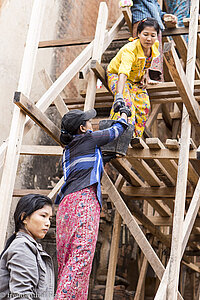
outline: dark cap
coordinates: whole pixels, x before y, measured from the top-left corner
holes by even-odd
[[[87,121],[95,117],[96,115],[96,111],[95,109],[91,109],[87,111],[84,112],[84,111],[78,109],[74,109],[65,114],[62,119],[61,124],[61,130],[63,130],[69,133],[74,134],[82,123],[83,121]]]

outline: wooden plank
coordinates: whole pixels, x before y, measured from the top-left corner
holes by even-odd
[[[179,142],[175,139],[167,139],[166,142],[166,147],[171,150],[179,150]]]
[[[163,119],[167,127],[171,132],[172,130],[172,119],[171,115],[169,111],[169,109],[166,104],[162,104],[161,108]],[[180,113],[179,116],[180,118]]]
[[[60,145],[62,146],[62,144],[60,141],[60,129],[47,117],[26,97],[21,93],[20,92],[16,92],[14,98],[14,103],[20,108],[37,124],[50,136]]]
[[[13,197],[22,197],[26,195],[31,193],[38,194],[46,195],[47,196],[49,194],[50,190],[46,189],[14,189],[13,192]]]
[[[177,299],[178,284],[179,278],[179,274],[181,255],[181,251],[183,250],[183,246],[181,250],[181,241],[183,238],[182,231],[184,214],[185,202],[185,197],[187,181],[187,171],[189,155],[189,142],[190,138],[191,126],[188,115],[184,106],[183,111],[182,125],[181,138],[181,143],[179,164],[178,169],[177,186],[175,206],[174,219],[174,225],[172,235],[172,242],[170,260],[163,277],[157,293],[155,299],[156,300],[166,299],[166,297],[170,299]],[[197,1],[193,1],[191,9],[192,23],[191,21],[190,30],[188,52],[188,62],[186,72],[187,78],[186,83],[188,83],[187,79],[193,88],[194,73],[195,67],[195,54],[196,34],[195,32],[197,20],[198,10],[196,6],[198,6]],[[179,85],[179,80],[177,82]],[[196,13],[194,12],[196,9]]]
[[[64,183],[64,175],[57,183],[52,190],[48,193],[48,197],[51,199],[53,199],[57,194],[60,189]]]
[[[150,186],[158,186],[162,185],[162,183],[156,175],[152,170],[147,164],[145,161],[133,158],[132,156],[130,160],[130,158],[126,156],[126,157],[130,163],[131,163],[134,168],[141,176]],[[143,151],[146,149],[142,150]],[[146,150],[148,150],[147,148]]]
[[[149,117],[146,123],[146,126],[148,130],[150,130],[154,122],[157,118],[158,113],[159,113],[161,108],[161,104],[155,104],[152,111],[151,112]]]
[[[143,258],[142,265],[140,270],[139,279],[138,279],[136,291],[134,296],[134,300],[141,300],[141,297],[140,299],[142,292],[142,291],[144,288],[145,281],[148,265],[148,261],[145,256]],[[152,244],[153,240],[152,236],[150,239],[150,244]]]
[[[1,222],[0,229],[0,252],[2,252],[4,245],[10,210],[11,205],[12,201],[12,197],[17,169],[19,157],[19,151],[22,141],[23,134],[26,115],[15,105],[11,126],[7,150],[5,160],[2,176],[0,190],[1,197],[0,202],[0,218]],[[18,90],[24,94],[28,97],[30,92],[33,76],[39,38],[41,30],[46,1],[34,0],[32,11],[26,43],[18,86]]]
[[[155,100],[155,99],[159,100],[159,98],[167,98],[166,101],[169,101],[168,97],[169,98],[178,98],[173,101],[174,102],[176,101],[180,102],[182,100],[179,100],[180,95],[174,82],[162,82],[164,83],[159,83],[156,87],[156,89],[154,85],[149,85],[147,86],[147,90],[151,100]],[[101,90],[97,89],[96,93],[96,97],[107,96],[109,96],[109,92],[106,89],[102,88]],[[195,89],[194,94],[195,96],[199,96],[200,94],[200,80],[195,80]],[[86,93],[86,90],[82,89],[79,94],[83,97],[85,97]],[[161,103],[165,101],[163,99],[163,101]],[[171,101],[172,103],[172,100],[170,100]]]
[[[125,18],[126,24],[127,24],[131,35],[132,35],[132,26],[133,28],[132,23],[132,15],[129,7],[122,7],[121,10],[124,16],[124,20]]]
[[[171,150],[167,149],[156,150],[148,149],[144,149],[138,150],[140,149],[134,149],[130,147],[129,147],[127,151],[126,157],[132,164],[134,167],[133,163],[135,160],[136,159],[161,159],[178,160],[179,158],[180,151]],[[192,160],[197,160],[197,150],[190,150],[189,153],[189,159]]]
[[[103,49],[104,43],[105,33],[108,15],[108,10],[106,2],[101,2],[99,8],[99,12],[98,16],[96,29],[93,49],[92,60],[97,60],[100,64],[101,60],[101,57],[103,53]],[[87,88],[84,110],[86,111],[92,108],[94,108],[95,98],[96,88],[97,78],[93,71],[91,70],[89,74]]]
[[[134,137],[136,138],[132,138],[131,143],[132,148],[137,149],[148,149],[148,147],[142,138],[138,137]]]
[[[184,35],[189,34],[189,28],[179,27],[175,28],[173,28],[165,29],[162,33],[163,38],[165,36],[169,36]],[[200,24],[197,28],[197,31],[199,34],[200,30]]]
[[[92,36],[86,36],[88,37],[79,38],[81,37],[64,39],[52,40],[40,41],[39,44],[38,48],[44,48],[57,47],[61,47],[87,45],[91,43],[94,37]],[[178,28],[166,29],[162,32],[162,35],[163,37],[168,36],[172,36],[187,35],[189,32],[189,28],[179,27]],[[120,34],[116,36],[113,40],[114,41],[126,41],[130,38],[131,34],[129,33],[120,33]],[[200,26],[198,26],[198,32],[200,32]],[[120,17],[122,20],[121,16]]]
[[[148,266],[148,261],[144,255],[143,259],[142,264],[140,271],[139,277],[136,290],[134,297],[134,300],[140,300],[141,295],[144,288],[146,275]]]
[[[143,197],[144,199],[151,198],[159,199],[160,198],[174,198],[175,196],[176,191],[176,187],[165,187],[167,186],[161,187],[138,187],[128,186],[124,186],[122,189],[122,193],[131,198],[139,197]],[[188,188],[186,196],[189,199],[191,199],[193,195],[192,189]]]
[[[40,41],[38,47],[39,48],[47,48],[56,47],[77,46],[86,45],[90,43],[91,43],[94,38],[94,36],[82,37],[78,36],[80,37],[75,38],[61,39],[52,40]]]
[[[63,148],[60,146],[53,146],[35,145],[22,145],[20,150],[20,154],[23,155],[34,155],[51,156],[61,156],[62,158],[63,152]]]
[[[191,20],[189,28],[189,36],[187,60],[186,71],[186,76],[183,70],[174,49],[172,49],[171,56],[175,59],[171,60],[169,69],[183,99],[185,105],[183,108],[183,112],[181,134],[181,140],[180,155],[178,167],[177,185],[174,212],[174,224],[172,234],[172,242],[170,255],[169,272],[167,290],[167,298],[176,300],[177,298],[180,266],[181,254],[181,244],[183,233],[183,226],[185,206],[185,197],[187,185],[187,179],[189,155],[189,149],[191,129],[191,121],[200,135],[200,128],[199,124],[200,120],[200,112],[199,107],[193,96],[194,87],[195,65],[195,58],[197,38],[198,15],[199,7],[199,0],[195,0],[191,2]],[[173,68],[171,68],[171,63],[173,64]],[[190,121],[188,117],[188,113],[190,117]],[[170,60],[166,59],[169,63]],[[184,89],[182,94],[182,88]],[[186,108],[188,112],[187,115]]]
[[[128,183],[129,182],[131,185],[136,186],[145,186],[143,182],[131,169],[131,164],[124,158],[119,158],[111,161],[112,165],[121,173]]]
[[[149,243],[136,221],[123,201],[120,195],[117,191],[112,182],[106,173],[104,172],[102,179],[102,184],[116,208],[121,216],[124,222],[127,226],[141,249],[151,265],[153,269],[159,278],[161,278],[163,273],[164,273],[164,268],[157,255]]]
[[[176,161],[164,159],[160,159],[159,161],[157,160],[155,160],[162,170],[162,166],[164,168],[163,173],[167,172],[166,175],[168,179],[169,179],[173,186],[174,184],[175,186],[175,182],[177,177],[177,164],[174,162]],[[162,149],[164,150],[165,148],[161,141],[157,138],[152,138],[150,139],[146,139],[146,142],[150,149],[156,149],[154,150]],[[168,185],[167,183],[166,185]]]
[[[156,226],[172,226],[173,224],[173,217],[171,216],[150,216],[148,217],[151,222]],[[200,227],[200,218],[196,218],[196,219],[194,223],[194,227]],[[187,253],[186,255],[188,255]]]
[[[164,56],[169,69],[176,84],[180,94],[187,109],[191,121],[195,127],[196,131],[200,136],[200,113],[199,106],[192,93],[192,90],[189,84],[189,80],[188,80],[182,67],[177,54],[174,48],[171,43],[166,43],[168,44],[165,44],[163,52],[164,52]]]
[[[58,95],[54,101],[54,103],[57,109],[61,116],[61,117],[69,111],[69,110],[66,105],[61,95]],[[50,88],[50,87],[53,83],[53,82],[50,77],[48,73],[44,69],[39,72],[39,75],[46,89]]]
[[[3,166],[5,159],[6,152],[8,144],[8,139],[5,141],[4,141],[0,147],[0,168]]]
[[[106,72],[103,68],[99,63],[98,61],[94,60],[92,60],[91,63],[91,69],[95,74],[101,81],[105,87],[106,87],[108,91],[110,91],[107,83],[106,76]],[[112,95],[111,91],[110,94],[111,95]]]
[[[191,18],[183,18],[183,23],[185,27],[189,27],[190,19]],[[200,24],[200,15],[198,18],[198,24]]]
[[[109,260],[107,277],[106,284],[105,296],[105,300],[111,300],[113,299],[113,295],[115,278],[117,262],[119,246],[120,237],[121,229],[122,219],[120,215],[116,209],[115,214],[113,226],[112,238],[110,250]],[[124,182],[122,175],[119,175],[115,184],[116,187],[118,191],[120,191]]]

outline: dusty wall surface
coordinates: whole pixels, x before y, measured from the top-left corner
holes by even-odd
[[[12,102],[14,92],[17,88],[20,72],[24,49],[32,6],[34,1],[32,0],[11,0],[7,1],[5,0],[0,7],[0,28],[1,32],[0,39],[0,72],[1,76],[0,85],[0,127],[1,131],[0,138],[0,144],[8,137],[13,108],[14,106]],[[47,50],[39,50],[38,52],[34,78],[31,94],[31,98],[33,101],[37,101],[44,91],[44,89],[37,75],[39,70],[46,68],[49,72],[51,69],[53,50],[49,49]],[[58,16],[58,6],[59,2],[54,0],[48,0],[47,3],[48,8],[45,13],[41,36],[41,40],[54,39],[56,34],[55,27]]]
[[[65,39],[77,39],[87,37],[94,37],[95,34],[96,24],[100,2],[100,0],[67,0],[60,0],[60,16],[57,24],[58,38]],[[70,47],[64,47],[56,49],[55,73],[55,77],[59,76],[64,70],[81,52],[86,46],[72,46]],[[106,3],[107,3],[109,12],[107,26],[109,27],[116,21],[120,14],[120,11],[118,7],[118,1],[114,0],[107,0]],[[74,97],[78,96],[78,88],[79,84],[78,79],[78,75],[76,75],[74,79],[68,85],[65,89],[66,97]]]

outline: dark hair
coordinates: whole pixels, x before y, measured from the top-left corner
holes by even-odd
[[[143,31],[146,27],[154,27],[154,28],[156,31],[158,35],[160,28],[158,23],[156,19],[148,17],[144,19],[139,22],[137,29],[137,35]]]
[[[86,121],[82,121],[78,128],[78,129],[77,129],[73,132],[67,132],[64,127],[64,125],[65,124],[61,123],[61,132],[60,139],[61,143],[65,145],[69,144],[72,140],[74,135],[78,134],[78,131],[80,127],[81,125],[85,126],[86,125]]]
[[[36,211],[42,208],[46,205],[53,206],[52,200],[48,197],[43,195],[37,194],[27,194],[21,198],[17,204],[14,214],[15,232],[7,241],[4,249],[0,256],[0,258],[1,258],[3,254],[10,245],[15,238],[16,234],[19,230],[24,228],[24,226],[23,221],[29,216]]]

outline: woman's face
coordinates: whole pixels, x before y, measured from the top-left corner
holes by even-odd
[[[138,33],[138,36],[140,40],[141,44],[144,49],[148,49],[152,47],[152,46],[155,42],[157,39],[157,33],[154,27],[145,27],[143,31],[140,33]]]
[[[52,216],[52,207],[48,205],[44,205],[44,207],[35,211],[23,221],[25,228],[26,232],[30,235],[35,239],[43,239],[48,231],[49,229]]]
[[[83,133],[87,132],[87,130],[89,130],[93,131],[92,123],[91,120],[87,120],[85,124],[86,125],[80,125],[80,132]]]

